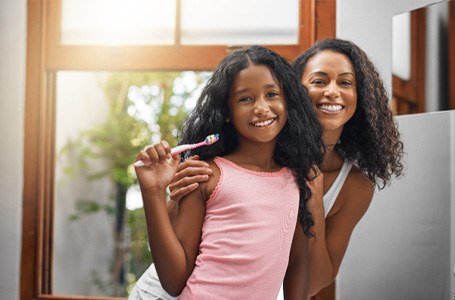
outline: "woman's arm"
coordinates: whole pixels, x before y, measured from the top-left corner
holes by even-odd
[[[179,202],[182,198],[198,188],[201,183],[208,181],[209,177],[212,174],[212,170],[207,162],[199,160],[199,156],[197,155],[191,157],[183,163],[180,163],[169,187],[170,191],[170,198],[167,203],[167,208],[172,224],[174,224],[178,214]]]
[[[310,295],[314,295],[326,286],[333,282],[337,274],[348,245],[352,233],[355,227],[366,211],[371,201],[373,194],[373,186],[370,180],[358,170],[353,169],[349,175],[336,201],[336,206],[333,207],[328,217],[324,218],[324,209],[322,201],[322,193],[317,191],[322,191],[322,183],[323,177],[317,179],[309,183],[310,189],[316,190],[308,203],[308,207],[312,214],[315,223],[311,230],[315,233],[315,237],[309,239],[310,271],[311,276],[310,283]]]
[[[308,253],[308,239],[305,235],[299,221],[297,221],[290,253],[288,265],[283,284],[283,289],[284,299],[299,299],[297,300],[307,299],[308,295],[309,274]]]
[[[166,202],[166,187],[170,182],[177,168],[178,160],[169,157],[170,148],[157,145],[148,148],[137,157],[147,165],[144,167],[135,167],[141,189],[143,200],[150,246],[156,269],[162,286],[169,294],[176,296],[180,294],[185,285],[187,280],[193,269],[199,246],[202,224],[205,213],[204,193],[202,189],[197,189],[185,197],[182,201],[177,219],[175,224],[185,224],[185,226],[179,226],[175,233],[168,214]]]
[[[187,160],[179,165],[176,173],[169,186],[170,192],[170,201],[175,201],[170,205],[172,205],[171,210],[178,208],[178,204],[181,198],[182,198],[197,188],[199,184],[207,181],[212,173],[212,170],[207,162],[199,160],[199,156],[196,155],[191,157]]]

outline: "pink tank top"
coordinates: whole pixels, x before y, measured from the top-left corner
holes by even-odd
[[[219,182],[207,202],[200,247],[194,269],[179,299],[276,299],[288,265],[289,254],[298,215],[299,190],[291,171],[285,167],[276,172],[258,172],[245,169],[221,157],[216,157],[214,161],[221,171]]]

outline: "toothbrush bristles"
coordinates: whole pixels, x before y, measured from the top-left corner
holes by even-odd
[[[212,144],[219,140],[219,134],[214,134],[207,136],[205,140],[206,143],[208,144]]]

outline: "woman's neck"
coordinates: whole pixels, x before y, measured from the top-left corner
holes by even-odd
[[[323,134],[323,140],[325,147],[325,152],[321,166],[321,172],[328,172],[332,171],[339,170],[344,162],[343,157],[334,149],[341,135],[341,132],[333,132],[335,131],[327,132],[325,131]]]

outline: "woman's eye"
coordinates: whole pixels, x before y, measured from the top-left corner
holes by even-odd
[[[342,81],[341,84],[347,86],[351,86],[352,84],[352,82],[350,81],[344,80],[346,81]]]
[[[320,85],[321,85],[325,83],[325,81],[321,79],[316,79],[310,82],[313,84]]]

